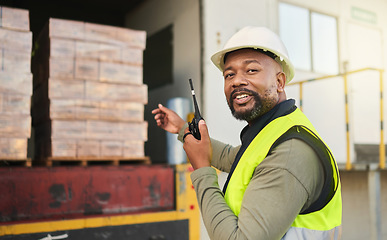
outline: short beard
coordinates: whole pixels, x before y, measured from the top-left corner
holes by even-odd
[[[271,109],[273,108],[276,103],[275,99],[271,98],[266,99],[262,100],[262,98],[256,92],[246,89],[239,89],[233,91],[228,102],[228,104],[232,114],[236,119],[245,121],[250,122],[254,120],[263,115]],[[252,109],[238,112],[236,112],[234,107],[233,106],[233,99],[232,97],[235,92],[240,92],[238,91],[248,92],[253,98],[255,103]]]

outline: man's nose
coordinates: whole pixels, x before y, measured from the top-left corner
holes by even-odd
[[[233,87],[235,87],[244,86],[248,84],[248,80],[246,78],[243,74],[236,74],[233,79],[233,84],[232,82]]]

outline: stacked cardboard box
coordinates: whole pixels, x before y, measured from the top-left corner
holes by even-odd
[[[37,159],[63,159],[67,157],[88,157],[92,159],[115,157],[127,158],[144,157],[144,143],[147,139],[147,123],[143,119],[144,106],[147,102],[147,86],[143,84],[142,58],[145,47],[146,33],[141,31],[76,21],[56,19],[51,18],[46,26],[39,35],[32,63],[34,78],[33,82],[34,88],[32,115],[35,134],[35,152]]]
[[[27,143],[30,136],[31,128],[31,118],[30,113],[32,89],[31,59],[32,39],[32,32],[29,31],[29,12],[26,10],[3,7],[0,6],[0,101],[0,159],[7,160],[27,160]]]

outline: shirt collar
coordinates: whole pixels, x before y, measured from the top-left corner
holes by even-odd
[[[297,108],[295,105],[295,100],[293,99],[289,99],[287,100],[282,102],[276,105],[276,106],[266,113],[258,118],[251,126],[247,125],[241,132],[240,137],[242,144],[243,145],[247,144],[248,145],[255,137],[266,125],[272,121],[277,118],[288,114],[292,112]]]

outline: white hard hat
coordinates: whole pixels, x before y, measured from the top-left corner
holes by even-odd
[[[211,58],[212,62],[223,72],[224,68],[224,58],[227,53],[240,49],[249,48],[257,49],[261,49],[264,51],[268,51],[272,53],[276,56],[274,60],[278,62],[282,67],[283,71],[286,76],[286,84],[294,77],[294,67],[289,59],[287,50],[285,46],[277,34],[268,29],[264,27],[258,27],[248,26],[243,28],[233,35],[226,43],[222,50],[214,54]]]

